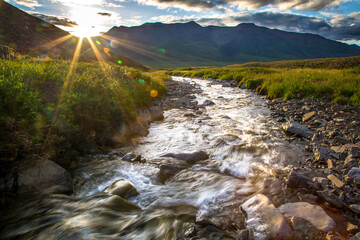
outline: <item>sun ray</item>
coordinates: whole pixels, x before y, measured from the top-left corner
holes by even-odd
[[[117,41],[119,45],[123,46],[136,52],[144,55],[145,56],[150,56],[154,58],[165,60],[167,59],[163,56],[160,56],[146,49],[142,46],[140,44],[136,44],[132,42],[127,40],[121,39],[115,37],[111,37],[106,35],[102,35],[98,37],[100,37],[107,40],[115,40]]]
[[[81,36],[79,39],[73,55],[73,58],[70,64],[69,69],[60,92],[59,97],[57,102],[52,120],[52,124],[50,125],[54,126],[54,124],[58,116],[59,110],[59,108],[63,100],[65,94],[71,86],[72,84],[72,75],[73,73],[76,68],[80,55],[81,47],[82,47],[83,39]],[[49,130],[43,147],[45,148],[47,145],[50,135],[51,137],[52,126]]]
[[[49,50],[58,45],[62,43],[63,42],[64,42],[74,36],[70,34],[69,34],[65,36],[54,40],[53,41],[47,42],[39,46],[34,47],[33,50],[40,49],[44,49]]]

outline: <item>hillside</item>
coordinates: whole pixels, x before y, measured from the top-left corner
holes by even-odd
[[[0,0],[0,45],[10,47],[11,51],[19,53],[23,55],[28,55],[33,57],[65,59],[72,59],[79,39],[65,31],[36,17],[30,15],[9,4],[2,0]],[[149,68],[127,57],[122,56],[113,52],[105,52],[102,46],[96,45],[104,60],[108,62],[117,63],[121,60],[121,65],[132,67],[144,70],[148,70]],[[82,44],[80,61],[96,61],[97,59],[86,38]],[[8,49],[6,47],[1,47],[1,58],[6,58]]]
[[[339,69],[356,68],[360,68],[360,56],[352,56],[354,57],[334,58],[313,59],[301,60],[275,61],[276,62],[253,62],[242,64],[230,65],[229,68],[248,67],[254,67],[277,68],[289,68],[294,69],[301,68],[324,69]]]
[[[257,26],[253,24],[240,24],[235,27],[221,27],[213,26],[203,27],[194,22],[173,24],[149,23],[134,27],[114,27],[103,36],[107,39],[117,39],[120,45],[113,49],[116,52],[120,52],[126,56],[141,62],[152,67],[164,68],[168,67],[201,66],[208,66],[212,65],[217,66],[249,62],[289,60],[353,56],[360,55],[360,50],[352,46],[324,38],[318,35],[288,32]]]

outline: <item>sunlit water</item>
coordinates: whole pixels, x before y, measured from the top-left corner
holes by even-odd
[[[48,197],[39,204],[35,202],[28,203],[28,215],[21,214],[17,216],[17,220],[10,224],[5,238],[13,236],[33,236],[33,239],[40,239],[46,235],[56,239],[66,238],[103,239],[177,239],[195,220],[208,219],[229,231],[242,227],[236,223],[237,216],[233,209],[238,209],[241,203],[263,188],[263,179],[272,174],[272,169],[287,167],[288,163],[294,163],[297,158],[301,159],[303,154],[300,146],[284,140],[285,135],[270,115],[265,99],[250,91],[237,88],[225,87],[214,81],[174,77],[174,81],[182,81],[202,89],[202,93],[195,96],[200,105],[206,100],[211,100],[216,104],[197,110],[173,109],[165,112],[165,120],[151,124],[150,134],[138,140],[134,147],[130,150],[146,159],[146,163],[130,163],[122,161],[120,157],[111,161],[106,157],[98,156],[90,161],[86,161],[73,172],[75,183],[75,197],[71,198],[61,195]],[[136,209],[115,209],[107,203],[114,200],[107,195],[99,193],[118,179],[128,179],[141,194],[128,200],[142,209],[142,213]],[[211,155],[208,160],[200,161],[194,164],[185,164],[183,161],[161,156],[168,153],[189,153],[202,150]],[[164,183],[159,180],[158,173],[160,164],[179,166],[185,168]],[[32,228],[24,227],[23,232],[16,228],[18,222],[26,226],[25,220],[31,222]],[[51,218],[46,224],[41,218]],[[39,219],[39,211],[43,213]]]

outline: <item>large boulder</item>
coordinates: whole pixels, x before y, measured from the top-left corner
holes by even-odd
[[[295,135],[310,139],[313,135],[313,132],[312,132],[306,127],[293,120],[290,120],[282,125],[283,129],[287,132]]]
[[[267,197],[261,194],[257,194],[248,200],[241,206],[242,210],[246,212],[247,218],[247,224],[248,228],[253,229],[254,233],[254,240],[263,240],[276,239],[280,240],[284,239],[290,239],[294,233],[286,221],[284,217],[276,208]]]
[[[205,160],[209,158],[209,156],[206,152],[202,151],[196,151],[198,152],[188,153],[181,153],[177,154],[171,153],[163,155],[162,157],[171,157],[179,160],[183,160],[187,162],[188,163],[194,163],[198,161]]]
[[[297,217],[305,219],[311,223],[313,225],[320,230],[324,232],[328,232],[332,230],[335,226],[335,223],[333,219],[327,215],[325,211],[320,207],[306,202],[298,202],[294,203],[288,203],[284,204],[278,208],[279,212],[283,214],[284,216],[290,220],[293,217]]]
[[[65,192],[70,192],[73,190],[73,186],[72,179],[70,173],[60,166],[54,162],[49,160],[41,160],[26,164],[19,170],[18,177],[18,193],[35,192],[45,191],[51,188],[56,187],[57,190]]]
[[[131,197],[139,195],[139,193],[136,189],[131,183],[124,179],[120,179],[120,180],[115,181],[112,185],[105,189],[104,192],[121,197],[127,199]]]

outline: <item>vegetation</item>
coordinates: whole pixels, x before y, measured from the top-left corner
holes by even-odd
[[[13,60],[0,60],[0,160],[18,159],[30,153],[39,153],[45,148],[59,150],[55,148],[48,148],[51,146],[68,144],[74,136],[95,136],[96,142],[105,130],[118,129],[121,124],[132,121],[136,118],[136,109],[150,105],[152,97],[162,96],[166,90],[160,75],[153,80],[150,75],[145,74],[136,69],[109,64],[101,64],[94,62],[73,64],[69,61],[55,60],[46,61],[42,60],[20,58]],[[151,95],[150,92],[157,92]]]
[[[245,84],[246,88],[254,89],[267,95],[272,99],[281,97],[285,99],[298,98],[304,98],[330,100],[346,104],[360,105],[360,68],[340,69],[330,69],[326,70],[322,69],[281,69],[254,67],[237,67],[232,66],[221,68],[184,68],[168,70],[167,74],[174,75],[192,77],[209,78],[225,80],[236,80],[239,85]]]
[[[360,68],[360,56],[353,56],[355,57],[333,58],[310,59],[304,60],[290,60],[286,61],[264,62],[255,62],[229,66],[229,67],[233,68],[246,67],[254,67],[277,68],[287,68],[296,69],[300,68],[323,69],[337,69]]]

